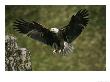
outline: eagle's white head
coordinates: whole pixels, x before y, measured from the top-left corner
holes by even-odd
[[[60,30],[56,28],[52,28],[49,30],[55,33],[58,33],[59,31]]]

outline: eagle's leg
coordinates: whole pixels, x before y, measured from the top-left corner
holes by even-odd
[[[52,43],[54,44],[52,45],[54,49],[53,52],[53,54],[56,54],[58,51],[58,47],[56,43]]]

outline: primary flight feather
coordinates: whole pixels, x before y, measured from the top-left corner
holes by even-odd
[[[88,15],[89,15],[87,10],[85,9],[81,10],[83,9],[79,10],[76,14],[77,15],[73,15],[71,18],[70,22],[64,27],[59,29],[57,28],[51,28],[50,30],[44,27],[38,23],[33,21],[34,22],[29,22],[22,19],[19,19],[14,22],[15,29],[14,27],[14,29],[20,33],[25,34],[33,39],[40,41],[44,43],[53,47],[54,49],[53,53],[57,53],[66,54],[72,51],[73,51],[73,47],[71,46],[71,42],[77,38],[85,27],[87,26],[89,20]]]

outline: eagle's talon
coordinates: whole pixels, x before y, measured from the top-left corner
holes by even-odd
[[[56,54],[57,52],[57,50],[53,50],[53,54]]]
[[[61,53],[62,52],[60,48],[59,53]]]

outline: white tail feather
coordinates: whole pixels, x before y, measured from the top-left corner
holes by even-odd
[[[66,42],[64,42],[64,49],[63,50],[59,50],[59,53],[65,55],[70,53],[73,52],[74,47],[73,46]]]

